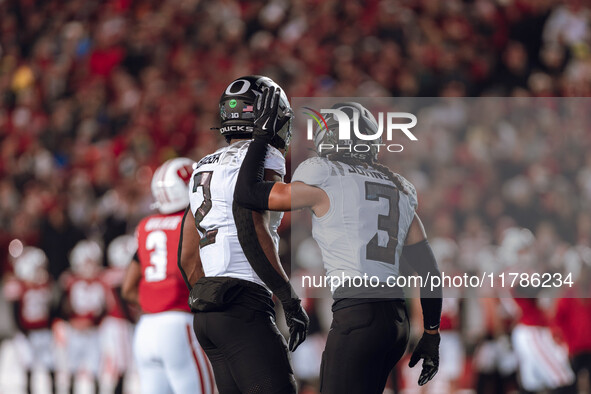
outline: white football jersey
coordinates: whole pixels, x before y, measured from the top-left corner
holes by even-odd
[[[323,262],[328,276],[377,276],[381,282],[386,282],[387,276],[398,276],[400,255],[418,203],[414,186],[401,177],[409,194],[399,191],[394,184],[385,174],[371,167],[356,166],[319,157],[306,160],[293,173],[292,182],[300,181],[309,185],[318,187],[325,191],[330,201],[329,211],[321,217],[312,216],[312,234],[322,252]]]
[[[253,270],[242,250],[238,238],[232,210],[234,190],[241,165],[251,140],[240,140],[211,154],[206,156],[197,163],[189,184],[190,204],[197,228],[201,237],[200,246],[200,254],[205,276],[227,276],[251,281],[266,287],[264,283]],[[283,177],[285,173],[285,158],[279,150],[273,147],[269,147],[265,161],[265,168],[276,172]],[[277,232],[284,213],[270,211],[269,229],[276,247],[280,244]]]

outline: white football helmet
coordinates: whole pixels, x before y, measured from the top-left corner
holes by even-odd
[[[97,242],[90,240],[84,240],[77,243],[70,253],[70,265],[73,272],[78,275],[85,277],[93,276],[99,269],[101,264],[103,255],[101,248]]]
[[[28,282],[37,282],[43,280],[47,275],[46,269],[48,262],[48,260],[44,252],[40,248],[26,246],[20,256],[14,260],[13,264],[14,266],[14,273],[18,279]]]
[[[137,249],[137,245],[136,238],[131,235],[123,235],[112,240],[107,249],[107,257],[109,265],[114,268],[125,268],[130,262]]]
[[[188,186],[195,162],[187,158],[175,158],[165,162],[156,170],[152,179],[151,186],[152,195],[156,201],[152,207],[158,209],[160,213],[167,214],[177,212],[186,208],[189,204],[189,197]]]

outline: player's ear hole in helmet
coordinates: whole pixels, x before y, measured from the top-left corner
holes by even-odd
[[[252,75],[239,78],[230,83],[225,90],[220,99],[219,105],[221,124],[220,131],[228,143],[232,139],[245,139],[252,138],[254,123],[254,104],[257,96],[262,95],[264,90],[270,87],[280,88],[278,84],[268,77],[257,75]],[[279,149],[287,149],[291,139],[293,112],[287,97],[282,88],[279,103],[279,123],[282,127],[271,142],[271,145]]]

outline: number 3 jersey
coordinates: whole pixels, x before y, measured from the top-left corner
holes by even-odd
[[[136,234],[138,245],[137,257],[139,261],[142,275],[138,289],[139,304],[144,313],[158,313],[172,310],[189,311],[188,302],[189,292],[177,264],[177,255],[182,219],[184,212],[172,213],[174,214],[155,214],[143,219],[138,226]]]
[[[325,191],[330,201],[329,211],[321,217],[312,216],[312,234],[321,249],[324,266],[329,277],[347,275],[352,277],[377,276],[381,282],[386,282],[388,276],[399,275],[399,260],[405,240],[417,206],[417,198],[414,186],[402,178],[408,194],[399,191],[391,180],[382,172],[371,167],[358,166],[330,160],[326,158],[316,157],[307,160],[300,164],[293,175],[292,182],[300,181],[309,185],[318,187]]]
[[[200,255],[204,271],[206,276],[227,276],[251,281],[266,287],[264,283],[253,270],[242,250],[238,238],[232,211],[234,189],[240,168],[251,140],[240,140],[205,157],[197,163],[189,185],[190,200],[191,210],[195,218],[195,223],[201,237],[200,244]],[[265,161],[264,168],[274,171],[283,177],[285,173],[285,159],[281,152],[275,148],[269,147]],[[277,249],[279,242],[279,237],[277,233],[283,214],[278,212],[270,212],[269,230]]]

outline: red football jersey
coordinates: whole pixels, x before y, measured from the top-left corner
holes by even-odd
[[[147,313],[156,313],[173,310],[190,311],[188,304],[189,291],[187,288],[177,264],[177,255],[183,212],[165,215],[158,214],[147,217],[140,222],[137,232],[138,250],[138,256],[141,267],[142,275],[139,285],[139,303],[143,311]]]
[[[50,324],[51,292],[51,282],[48,280],[42,283],[31,283],[22,281],[16,278],[12,278],[5,283],[4,290],[4,295],[7,300],[19,303],[18,318],[20,325],[26,330],[33,330],[37,329],[48,328]]]
[[[106,308],[107,288],[101,279],[99,275],[91,278],[84,278],[67,271],[62,275],[61,280],[63,288],[66,293],[67,300],[70,306],[70,319],[80,319],[92,321],[94,324],[96,319],[102,315]]]

